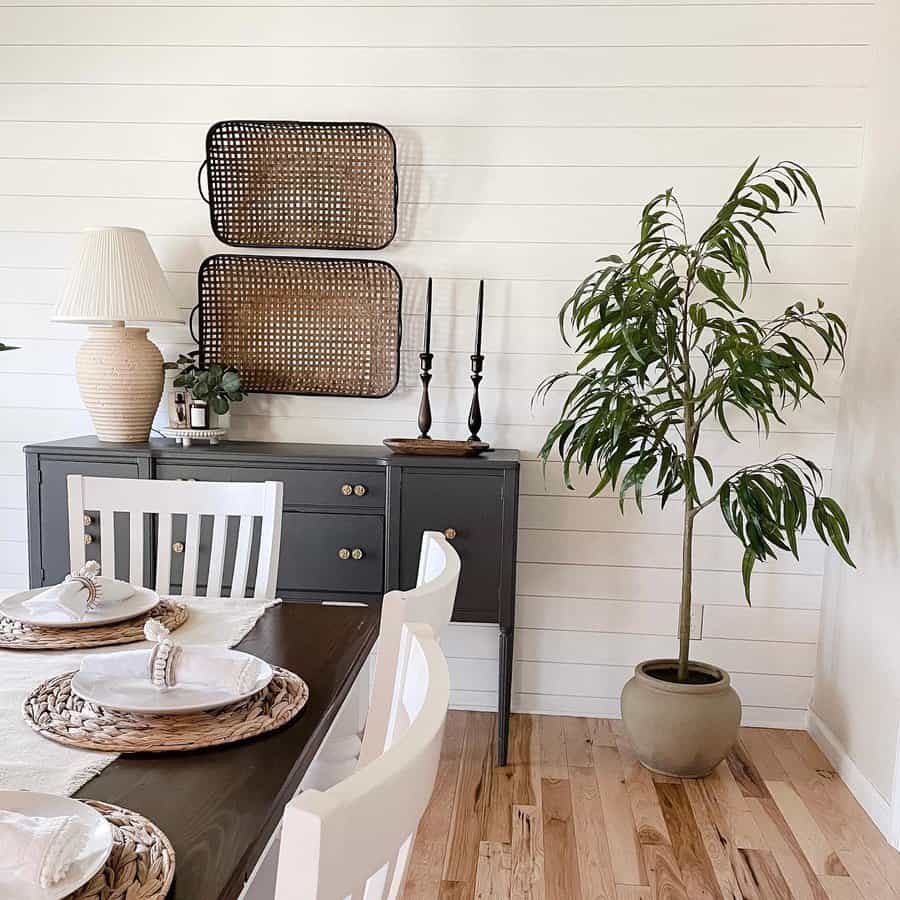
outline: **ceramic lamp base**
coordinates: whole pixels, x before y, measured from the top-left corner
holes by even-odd
[[[142,442],[148,439],[153,419],[160,401],[164,378],[162,353],[147,337],[148,328],[126,328],[122,322],[107,326],[90,326],[88,338],[79,350],[76,359],[76,375],[82,399],[92,418],[97,436],[101,441],[116,443]]]

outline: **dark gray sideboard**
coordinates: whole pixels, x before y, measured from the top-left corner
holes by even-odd
[[[397,456],[380,447],[230,441],[216,447],[198,446],[183,448],[166,439],[126,445],[105,444],[90,436],[25,446],[28,499],[29,578],[32,587],[55,583],[69,573],[66,478],[68,474],[171,480],[184,479],[245,482],[276,480],[284,483],[284,507],[278,593],[285,600],[317,602],[333,600],[379,603],[385,591],[415,585],[422,530],[447,532],[463,561],[454,621],[499,624],[498,764],[506,763],[512,673],[519,462],[517,451],[497,450],[475,458]],[[172,589],[177,592],[184,549],[184,522],[177,516],[173,528]],[[89,510],[85,526],[87,557],[99,559],[100,528]],[[155,538],[146,528],[145,571],[149,580],[155,570]],[[201,527],[200,540],[201,573],[212,533]],[[341,559],[340,548],[362,550],[361,558]],[[127,567],[128,553],[116,553],[117,560]],[[127,569],[116,574],[127,579]]]

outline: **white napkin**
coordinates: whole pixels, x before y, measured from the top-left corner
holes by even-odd
[[[71,622],[82,621],[87,611],[90,591],[80,581],[68,579],[26,600],[23,604],[32,614],[57,616]],[[128,599],[135,593],[135,588],[127,582],[98,575],[100,570],[96,562],[90,561],[76,574],[89,578],[94,581],[98,588],[98,606],[110,606]]]
[[[250,655],[235,656],[226,648],[207,646],[191,646],[175,645],[180,651],[175,659],[173,672],[175,686],[209,687],[228,690],[236,694],[243,694],[251,691],[258,680],[262,665],[260,660]],[[134,650],[84,656],[79,671],[87,674],[119,679],[151,679],[150,665],[152,650]],[[168,637],[169,631],[156,620],[150,619],[145,625],[145,636],[160,643]]]
[[[46,889],[51,888],[64,878],[86,844],[90,834],[89,825],[74,816],[46,817],[32,817],[13,812],[0,810],[0,869],[15,871],[21,879]]]

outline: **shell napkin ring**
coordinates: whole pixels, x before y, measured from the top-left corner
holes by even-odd
[[[87,612],[94,610],[97,604],[102,598],[102,584],[98,584],[95,579],[100,573],[101,567],[95,560],[89,560],[77,572],[67,575],[65,579],[65,583],[78,583],[87,590],[88,596],[86,607]]]
[[[169,629],[158,620],[151,618],[144,624],[144,634],[146,639],[155,643],[149,658],[149,676],[153,685],[159,689],[165,689],[175,686],[175,668],[178,658],[182,652],[182,648],[171,639]]]

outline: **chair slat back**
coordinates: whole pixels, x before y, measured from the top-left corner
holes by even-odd
[[[207,575],[206,596],[218,596],[222,593],[228,532],[228,517],[240,517],[237,548],[231,581],[231,597],[246,597],[255,518],[261,518],[260,540],[253,596],[260,598],[275,598],[281,534],[283,486],[281,482],[235,483],[125,479],[69,475],[67,479],[69,524],[69,543],[71,567],[76,571],[85,561],[83,517],[86,511],[99,511],[102,572],[115,574],[117,558],[117,513],[128,514],[128,526],[122,530],[127,539],[128,578],[134,584],[143,584],[145,517],[155,517],[157,534],[155,589],[163,595],[171,592],[173,516],[182,514],[186,520],[181,592],[184,596],[197,595],[200,577]],[[200,572],[202,518],[213,517],[208,573]]]
[[[451,619],[453,611],[461,567],[460,558],[443,534],[426,530],[422,537],[417,586],[409,591],[392,591],[385,595],[382,608],[376,663],[370,702],[359,758],[359,766],[367,765],[384,751],[397,687],[403,680],[402,662],[399,653],[402,628],[405,623],[414,622],[425,623],[433,629],[438,640]]]
[[[400,644],[406,676],[398,697],[408,726],[397,730],[390,748],[370,764],[323,793],[312,789],[300,794],[286,806],[280,845],[275,900],[394,900],[399,894],[416,828],[429,802],[437,771],[449,699],[449,674],[446,662],[430,626],[411,622],[402,628]]]

